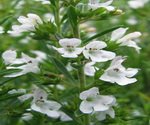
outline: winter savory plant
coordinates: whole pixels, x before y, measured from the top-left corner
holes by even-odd
[[[46,125],[61,123],[64,125],[99,125],[105,121],[110,121],[120,116],[115,116],[115,110],[124,107],[119,107],[119,103],[117,103],[117,98],[112,94],[113,92],[106,91],[102,89],[104,85],[119,86],[125,86],[136,82],[138,80],[134,77],[138,72],[139,68],[125,68],[128,66],[124,66],[124,62],[128,60],[128,55],[122,55],[118,51],[123,48],[135,49],[135,52],[140,53],[140,48],[138,45],[139,38],[142,34],[138,31],[131,33],[127,33],[129,28],[122,26],[116,26],[100,32],[95,28],[91,33],[90,28],[92,27],[88,22],[93,21],[109,20],[113,16],[117,16],[123,13],[118,7],[113,6],[113,0],[102,1],[100,0],[82,0],[84,1],[76,0],[34,0],[35,4],[39,3],[43,6],[49,7],[51,12],[49,15],[48,20],[44,20],[41,14],[36,13],[32,13],[28,10],[29,13],[18,17],[17,22],[12,25],[12,28],[6,32],[12,37],[24,39],[28,37],[28,38],[36,40],[41,43],[41,47],[44,46],[44,49],[36,50],[30,50],[27,52],[21,52],[15,47],[9,49],[2,53],[1,57],[2,57],[4,65],[2,71],[5,72],[1,75],[7,80],[4,82],[11,81],[19,80],[20,84],[32,81],[32,85],[27,87],[21,88],[16,87],[8,91],[8,97],[16,97],[20,104],[27,104],[19,115],[21,120],[28,122],[35,119],[36,115],[39,114],[38,118],[42,121],[48,121]],[[4,33],[4,29],[0,26],[0,34]],[[128,3],[133,7],[134,0],[132,0]],[[82,28],[81,25],[86,25],[86,28]],[[107,39],[104,39],[103,36],[107,36]],[[42,122],[38,124],[44,125]]]

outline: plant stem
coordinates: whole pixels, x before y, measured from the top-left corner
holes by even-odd
[[[83,91],[86,85],[86,81],[84,71],[83,63],[79,60],[78,61],[79,65],[81,65],[81,66],[78,70],[78,76],[80,84],[80,92]],[[79,38],[80,38],[79,25],[78,23],[75,29],[73,29],[74,35],[74,37]]]
[[[76,38],[80,38],[79,25],[78,23],[75,29],[73,29],[74,37]]]
[[[57,26],[57,30],[59,34],[61,32],[60,23],[60,9],[59,0],[56,0],[56,7],[54,11],[56,12],[54,12],[55,14],[55,22]]]
[[[81,66],[78,70],[78,76],[79,80],[80,84],[79,82],[80,86],[80,92],[81,92],[85,89],[86,85],[86,79],[84,71],[84,65],[82,61],[80,60],[78,60],[79,65],[81,65]],[[79,38],[80,38],[79,24],[77,24],[77,26],[74,30],[73,28],[74,36],[74,37]],[[84,119],[83,122],[84,120],[84,125],[89,125],[90,123],[90,118],[89,117],[91,116],[87,115],[83,117],[85,118]]]
[[[80,84],[80,91],[81,93],[84,89],[86,85],[86,81],[84,71],[84,67],[82,65],[82,67],[78,69],[78,76]]]
[[[88,115],[87,114],[84,118],[84,125],[89,125],[90,123],[90,116]]]

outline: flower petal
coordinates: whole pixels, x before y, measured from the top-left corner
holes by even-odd
[[[2,59],[3,58],[6,65],[9,64],[13,63],[14,60],[15,62],[17,55],[16,51],[10,50],[5,51],[2,55]]]
[[[80,108],[80,111],[86,114],[89,114],[93,112],[93,108],[91,104],[92,103],[90,103],[86,101],[82,101],[79,108]]]
[[[101,41],[94,41],[89,43],[84,47],[87,49],[99,49],[97,50],[102,49],[108,46],[107,45],[105,42]]]
[[[128,29],[129,28],[118,28],[118,29],[112,32],[111,37],[111,41],[115,41],[118,40],[123,37],[126,32]]]
[[[87,97],[93,97],[99,94],[99,89],[96,87],[92,87],[91,89],[87,90],[84,91],[80,93],[80,99],[83,100],[87,99]]]
[[[71,46],[76,47],[80,45],[81,44],[81,40],[76,38],[69,38],[71,39],[67,38],[63,38],[65,39],[60,39],[59,42],[59,44],[63,47]]]

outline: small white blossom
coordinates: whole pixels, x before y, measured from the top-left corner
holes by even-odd
[[[8,94],[18,94],[22,93],[22,94],[26,93],[26,90],[25,89],[21,89],[15,90],[17,89],[13,89],[9,91],[8,90]]]
[[[17,56],[17,55],[16,51],[10,50],[6,50],[6,51],[2,53],[2,57],[6,65],[11,64],[16,60]]]
[[[33,97],[33,94],[25,94],[23,95],[18,97],[18,99],[22,102],[23,102]]]
[[[8,33],[12,36],[20,36],[22,33],[23,32],[27,31],[24,29],[24,26],[17,25],[13,25],[12,28],[12,30],[10,30],[6,33]]]
[[[15,7],[15,9],[19,9],[17,10],[21,9],[22,9],[22,8],[25,4],[25,0],[20,0],[22,1],[19,1]],[[14,1],[13,4],[15,3]]]
[[[95,114],[97,119],[100,121],[105,120],[106,119],[106,115],[108,115],[112,118],[115,118],[115,112],[113,108],[111,106],[115,106],[116,104],[115,105],[115,100],[114,98],[114,103],[113,101],[110,105],[110,108],[108,110],[100,112],[96,112]]]
[[[31,109],[28,109],[28,111],[33,110],[37,112],[39,112],[48,116],[48,117],[55,118],[60,118],[61,121],[69,121],[73,119],[70,117],[65,113],[60,110],[61,106],[58,102],[50,100],[47,99],[48,95],[45,91],[37,87],[36,87],[33,92],[34,93],[28,94],[26,94],[22,96],[18,97],[19,100],[23,102],[32,97],[33,99],[31,105]]]
[[[82,32],[83,32],[89,37],[90,37],[96,34],[96,29],[93,25],[92,27],[92,24],[88,22],[83,22],[85,23],[81,23],[79,27],[81,31]]]
[[[45,15],[44,13],[44,18],[45,22],[50,22],[48,21],[54,22],[55,20],[54,15],[50,13],[46,13]]]
[[[86,63],[84,67],[84,71],[85,75],[90,76],[94,76],[96,71],[97,69],[98,71],[98,68],[94,66],[95,62],[88,62],[90,63]]]
[[[72,121],[72,118],[68,116],[68,115],[61,111],[59,111],[60,116],[60,120],[63,121]]]
[[[4,61],[7,66],[6,69],[19,69],[22,71],[14,73],[7,75],[3,76],[6,77],[15,77],[20,76],[26,74],[30,72],[35,73],[39,73],[40,71],[38,64],[39,66],[39,60],[38,60],[35,58],[30,57],[27,55],[23,53],[22,54],[21,58],[17,58],[16,59],[17,55],[16,51],[8,50],[6,51],[2,54],[2,57]],[[20,66],[12,66],[14,65],[17,64],[22,65]]]
[[[34,1],[38,1],[42,3],[43,4],[50,4],[50,1],[48,0],[36,0]]]
[[[125,59],[123,57],[119,56],[117,57],[113,60],[111,64],[106,70],[104,73],[100,78],[100,80],[101,80],[112,83],[116,83],[123,86],[124,85],[130,84],[136,82],[137,80],[136,78],[132,78],[136,73],[137,75],[138,69],[134,68],[127,68],[126,70],[125,66],[124,68],[122,64]]]
[[[4,29],[1,25],[0,27],[0,34],[3,34],[4,33]]]
[[[43,22],[39,16],[35,14],[30,13],[26,15],[28,16],[27,17],[23,16],[20,16],[17,20],[22,24],[20,25],[13,25],[12,27],[12,31],[9,31],[7,32],[13,36],[17,36],[21,35],[22,32],[30,31],[34,31],[36,27],[40,24],[43,24]]]
[[[115,8],[112,6],[111,5],[113,1],[114,0],[109,0],[106,2],[102,3],[98,2],[101,0],[89,0],[88,6],[92,9],[94,10],[102,7],[106,8],[108,11],[113,11]]]
[[[43,59],[44,61],[47,57],[45,53],[41,51],[35,50],[31,51],[31,52],[36,55],[36,60],[39,62],[43,62]]]
[[[34,116],[30,113],[24,113],[21,118],[22,120],[27,121],[31,120],[33,117]]]
[[[80,53],[81,55],[81,53],[83,50],[83,48],[77,47],[81,44],[81,40],[76,38],[72,38],[68,39],[69,38],[66,38],[59,40],[59,44],[63,47],[61,48],[60,48],[52,47],[59,52],[61,54],[62,54],[63,57],[68,58],[77,58]]]
[[[59,90],[63,90],[61,91],[65,90],[65,86],[60,84],[56,84],[58,85],[49,85],[49,87],[58,89]]]
[[[116,103],[116,99],[112,96],[100,95],[99,90],[97,87],[94,87],[90,89],[82,92],[81,94],[80,92],[80,98],[82,101],[80,105],[80,111],[86,114],[97,114],[95,115],[99,114],[100,116],[100,113],[102,118],[103,116],[103,121],[106,116],[106,114],[109,114],[109,116],[112,108],[113,105],[114,107]],[[100,120],[102,119],[99,119],[99,116],[98,119]]]
[[[74,70],[74,67],[72,67],[70,62],[66,65],[66,69],[70,72]]]
[[[68,115],[61,111],[60,112],[61,105],[55,101],[53,101],[47,100],[47,96],[48,96],[46,92],[44,90],[40,89],[36,89],[33,94],[33,101],[31,107],[32,110],[45,114],[50,117],[53,118],[60,118],[61,121],[68,121],[72,120]]]
[[[45,114],[50,117],[54,118],[58,118],[60,115],[58,112],[59,108],[60,110],[61,105],[58,103],[54,101],[51,101],[47,100],[47,96],[48,96],[46,92],[40,89],[38,89],[34,91],[33,96],[33,101],[31,107],[32,110]]]
[[[148,0],[132,0],[128,1],[128,4],[131,8],[136,9],[144,7],[144,5],[148,2],[150,1]]]
[[[130,25],[134,25],[138,24],[138,19],[137,21],[136,17],[132,16],[130,17],[125,21]]]
[[[94,41],[92,42],[91,42],[85,46],[85,50],[84,48],[83,53],[85,57],[85,58],[90,59],[94,62],[105,62],[109,60],[111,60],[115,57],[115,53],[109,51],[103,50],[102,49],[108,46],[107,45],[105,42],[101,41]]]
[[[116,42],[120,44],[120,46],[126,46],[135,48],[138,53],[141,48],[137,45],[136,40],[137,39],[141,36],[141,33],[140,32],[136,32],[130,33],[126,35],[125,34],[128,29],[129,28],[118,28],[118,29],[112,32],[111,36],[111,40],[114,41],[118,41]]]

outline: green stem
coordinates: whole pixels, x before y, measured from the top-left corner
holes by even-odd
[[[74,37],[76,38],[80,38],[79,25],[78,23],[75,29],[73,29]]]
[[[80,91],[83,91],[86,85],[86,81],[84,72],[84,68],[82,63],[79,59],[78,62],[81,66],[78,70],[78,75],[80,86]],[[75,29],[73,29],[74,37],[79,38],[80,38],[79,25],[78,23]]]
[[[83,63],[79,58],[78,63],[78,64],[82,65],[81,66],[78,70],[79,86],[80,84],[79,88],[80,86],[80,92],[81,92],[85,89],[86,85],[86,78],[84,72],[84,64]],[[78,26],[74,29],[73,30],[74,36],[75,38],[79,38],[80,40],[80,33],[79,28],[79,24],[76,25]],[[85,125],[89,125],[90,123],[90,117],[89,119],[90,116],[89,115],[85,115],[83,119],[85,120],[83,120],[84,124]]]
[[[87,114],[84,118],[84,125],[90,125],[90,116],[88,115]]]
[[[86,81],[84,71],[84,67],[82,65],[82,67],[78,69],[78,76],[80,84],[80,89],[81,93],[85,88],[86,84]]]
[[[60,23],[60,9],[59,0],[56,0],[56,8],[54,14],[55,12],[55,22],[57,26],[57,30],[59,34],[61,32]]]

